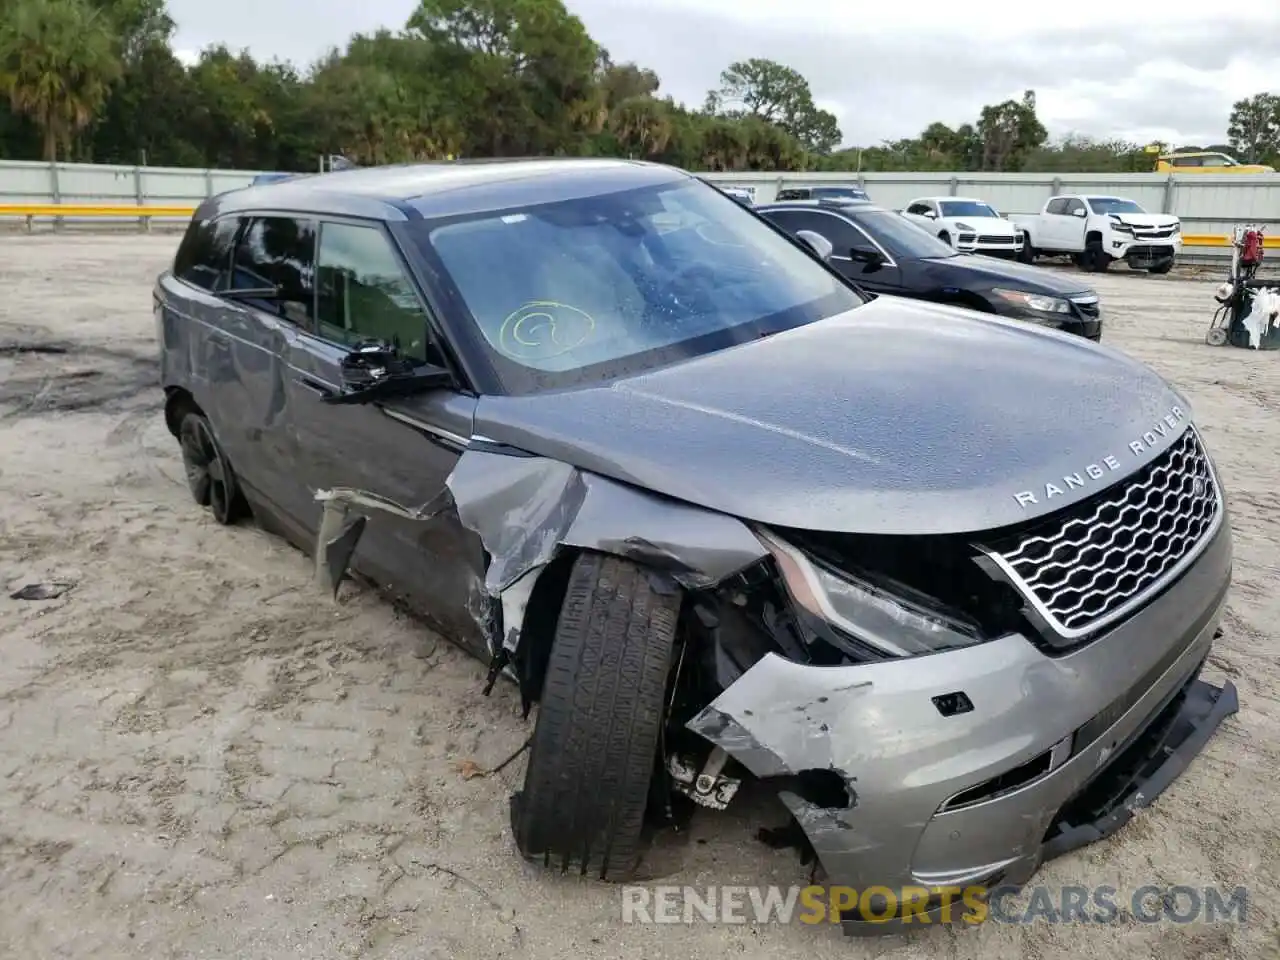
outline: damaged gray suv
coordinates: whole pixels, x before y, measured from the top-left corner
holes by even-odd
[[[828,266],[821,237],[792,238],[712,187],[669,167],[620,161],[530,160],[353,170],[235,190],[204,202],[154,294],[168,426],[179,442],[193,496],[225,524],[246,513],[314,555],[319,583],[331,592],[350,569],[490,664],[488,687],[505,674],[537,715],[524,785],[511,804],[515,842],[524,857],[609,880],[635,876],[650,829],[691,804],[723,810],[747,777],[780,795],[798,845],[840,885],[939,888],[1024,883],[1044,860],[1111,833],[1183,770],[1237,703],[1235,690],[1199,678],[1225,605],[1233,556],[1224,493],[1184,397],[1144,366],[1105,346],[961,308],[866,295]],[[850,930],[887,928],[855,911],[842,916]],[[939,898],[912,909],[938,917]]]

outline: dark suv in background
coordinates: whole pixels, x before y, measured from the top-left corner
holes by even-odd
[[[984,256],[963,254],[894,211],[863,201],[783,201],[756,206],[756,212],[793,235],[805,230],[823,236],[833,247],[829,262],[836,270],[868,291],[958,305],[1018,319],[1100,341],[1103,323],[1097,293],[1071,275]]]

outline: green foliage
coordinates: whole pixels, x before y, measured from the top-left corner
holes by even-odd
[[[1228,136],[1231,150],[1241,162],[1267,163],[1280,169],[1280,95],[1269,93],[1260,93],[1233,104],[1228,126]]]
[[[1035,92],[982,108],[973,122],[953,127],[935,121],[916,137],[844,150],[837,117],[817,106],[807,79],[794,68],[759,57],[731,63],[700,109],[690,109],[662,93],[659,76],[639,64],[615,62],[559,0],[421,0],[401,29],[357,35],[305,67],[257,61],[246,52],[210,46],[190,68],[177,61],[169,44],[175,27],[162,0],[0,0],[0,157],[16,159],[44,156],[105,162],[291,170],[315,170],[320,156],[340,153],[362,165],[460,157],[539,155],[622,156],[706,171],[1148,171],[1154,158],[1136,144],[1073,135],[1051,144],[1036,114]],[[1240,158],[1280,165],[1280,95],[1262,93],[1233,105],[1227,146],[1210,145]]]
[[[119,35],[109,18],[83,0],[23,0],[0,7],[0,92],[7,96],[12,111],[29,119],[41,132],[43,158],[54,161],[60,148],[71,148],[76,136],[90,124],[104,104],[112,83],[120,76]]]

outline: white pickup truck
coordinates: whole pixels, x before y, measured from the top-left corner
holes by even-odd
[[[1022,229],[1025,237],[1020,259],[1031,264],[1037,256],[1072,256],[1084,270],[1105,271],[1114,260],[1124,260],[1132,268],[1159,274],[1168,273],[1182,244],[1180,219],[1172,215],[1147,213],[1133,200],[1113,196],[1091,195],[1060,195],[1050,199],[1039,214],[1009,216],[1009,220]]]

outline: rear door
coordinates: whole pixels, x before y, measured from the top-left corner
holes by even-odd
[[[315,328],[296,338],[290,346],[288,382],[290,422],[296,445],[298,470],[305,479],[309,525],[316,527],[323,507],[313,499],[316,491],[338,487],[360,490],[410,509],[442,504],[447,481],[471,433],[476,398],[448,389],[383,404],[329,404],[323,399],[340,391],[341,363],[353,343],[373,339],[395,344],[404,356],[446,367],[451,366],[429,329],[426,307],[392,237],[379,222],[325,220],[320,224],[316,258],[317,291]],[[384,510],[354,508],[369,518],[351,566],[453,638],[483,655],[487,649],[476,619],[484,600],[476,592],[483,576],[484,560],[479,540],[462,526],[451,508],[425,520],[407,519]]]
[[[286,376],[282,361],[293,338],[310,324],[313,298],[313,255],[315,223],[303,217],[245,216],[238,220],[228,279],[204,313],[208,322],[206,341],[209,388],[205,410],[250,499],[284,520],[297,520],[299,488],[292,460],[292,449],[284,418]],[[258,298],[235,296],[237,290],[263,290],[276,287],[277,295]]]

